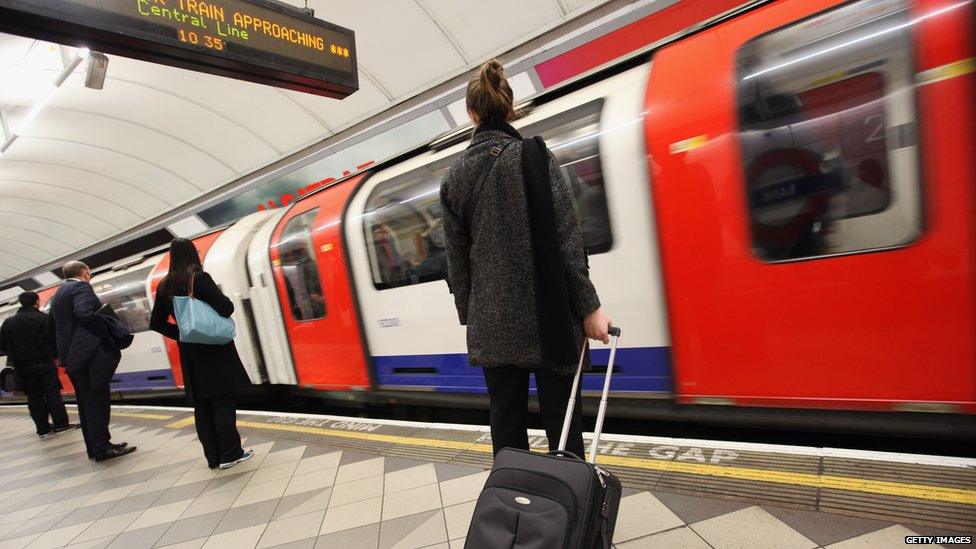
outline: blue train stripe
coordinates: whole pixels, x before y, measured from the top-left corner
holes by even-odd
[[[134,372],[118,372],[113,376],[110,388],[114,391],[127,391],[142,390],[164,388],[175,388],[175,383],[173,377],[172,370],[168,369],[160,369],[158,370],[153,370]]]
[[[481,369],[468,365],[466,353],[449,354],[382,356],[372,356],[378,384],[384,386],[404,386],[428,388],[443,392],[461,392],[484,393],[486,389]],[[672,389],[670,347],[665,347],[618,348],[614,376],[611,382],[611,390],[622,391],[669,393]],[[601,391],[604,373],[598,371],[584,374],[583,389],[590,391]],[[605,368],[609,357],[609,349],[596,349],[590,352],[595,369]],[[534,377],[531,381],[531,391],[535,391]]]

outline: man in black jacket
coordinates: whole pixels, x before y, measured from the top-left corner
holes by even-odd
[[[22,292],[18,298],[21,306],[15,314],[0,325],[0,350],[7,355],[23,385],[23,389],[27,396],[29,412],[36,426],[37,434],[44,440],[55,433],[78,428],[79,424],[70,424],[60,392],[61,387],[53,360],[56,356],[53,327],[47,315],[39,310],[39,297],[34,291]]]
[[[80,261],[70,261],[61,268],[66,279],[51,301],[51,317],[55,325],[58,354],[75,388],[80,419],[89,458],[100,462],[131,453],[136,447],[126,447],[125,443],[117,445],[111,443],[109,430],[110,410],[110,382],[121,355],[119,345],[113,337],[106,319],[99,314],[102,304],[89,283],[91,276],[89,268]]]

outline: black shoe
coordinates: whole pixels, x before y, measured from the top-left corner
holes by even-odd
[[[128,447],[122,448],[112,447],[104,454],[100,456],[96,456],[95,459],[96,462],[102,462],[129,454],[136,451],[137,447]]]
[[[123,442],[118,444],[109,443],[111,447],[121,450],[127,447],[127,442]]]
[[[59,433],[71,430],[75,430],[80,428],[82,426],[79,424],[72,424],[70,423],[65,426],[52,428],[55,433]]]

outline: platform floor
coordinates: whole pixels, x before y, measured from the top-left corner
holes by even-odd
[[[139,446],[137,453],[99,465],[86,459],[80,432],[65,433],[40,441],[23,407],[0,409],[0,548],[92,548],[209,547],[380,548],[461,548],[475,500],[487,475],[487,460],[459,460],[468,451],[484,453],[485,433],[477,429],[332,418],[240,413],[241,431],[256,457],[229,470],[216,472],[206,468],[187,410],[113,407],[112,439]],[[699,476],[698,492],[678,489],[640,489],[640,483],[624,476],[625,488],[614,541],[617,548],[670,547],[707,548],[900,547],[910,535],[973,535],[976,500],[968,475],[974,470],[958,464],[943,468],[943,484],[962,483],[959,489],[892,482],[889,487],[867,479],[861,489],[882,486],[898,494],[912,486],[933,489],[936,500],[900,495],[875,495],[877,503],[891,497],[937,504],[938,497],[953,499],[963,513],[954,521],[970,527],[946,528],[928,520],[892,521],[787,507],[708,487],[716,470],[681,469],[680,474]],[[728,449],[716,459],[715,448],[699,448],[704,464],[691,449],[688,458],[679,462],[684,445],[649,439],[629,445],[649,444],[661,456],[674,455],[665,463],[724,466],[740,475],[756,462],[736,461],[748,451]],[[874,469],[910,469],[940,466],[874,461]],[[771,490],[791,485],[758,479]],[[403,444],[406,433],[428,444]],[[417,453],[426,449],[426,458],[417,459]],[[786,481],[806,478],[786,476]]]

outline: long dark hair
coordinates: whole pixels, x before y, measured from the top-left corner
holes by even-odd
[[[184,295],[189,294],[189,282],[192,275],[202,270],[202,264],[197,250],[193,242],[185,238],[177,238],[172,240],[169,249],[170,264],[168,273],[159,286],[157,292],[157,299],[163,296]]]

